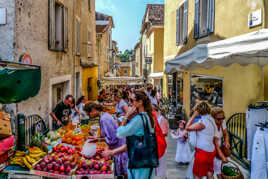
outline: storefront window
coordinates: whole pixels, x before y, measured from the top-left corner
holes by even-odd
[[[213,106],[218,106],[223,107],[223,79],[215,77],[210,76],[196,75],[192,74],[194,75],[191,75],[191,108],[195,105],[198,100],[201,100],[206,101]]]

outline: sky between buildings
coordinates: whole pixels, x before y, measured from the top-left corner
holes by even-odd
[[[96,0],[96,11],[104,13],[113,16],[114,24],[115,22],[115,27],[113,30],[113,40],[117,41],[118,42],[119,50],[123,51],[127,49],[133,49],[135,45],[139,40],[142,21],[145,12],[146,6],[146,4],[163,4],[165,0]]]

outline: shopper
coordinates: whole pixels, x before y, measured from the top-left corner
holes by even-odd
[[[93,103],[89,103],[85,105],[84,109],[87,114],[90,118],[93,118],[100,117],[101,136],[104,137],[105,141],[108,145],[110,150],[114,149],[119,148],[125,144],[126,142],[124,138],[119,139],[116,135],[116,131],[118,127],[117,123],[114,119],[109,113],[103,112],[103,107],[100,105]],[[126,152],[125,152],[118,154],[114,155],[115,167],[115,176],[119,176],[124,175],[126,178],[127,174],[127,165],[128,157]]]
[[[154,105],[153,106],[153,112],[157,119],[157,121],[162,131],[165,136],[168,136],[168,123],[166,119],[161,115],[161,110],[158,106]],[[167,178],[166,171],[166,161],[167,155],[165,151],[165,154],[160,158],[159,159],[159,166],[156,170],[156,176],[159,177],[167,179],[165,178]]]
[[[151,93],[151,94],[150,98],[152,105],[158,105],[157,96],[156,97],[157,91],[153,89]]]
[[[194,176],[196,179],[200,179],[205,176],[210,179],[212,179],[214,170],[213,168],[214,166],[214,159],[216,155],[215,144],[217,137],[216,125],[213,118],[210,115],[210,110],[211,112],[209,105],[205,102],[200,102],[196,107],[194,113],[189,122],[188,122],[186,126],[186,130],[191,131],[196,131],[196,137],[197,135],[196,141],[195,152],[195,158],[194,162],[193,171]],[[199,116],[200,114],[201,118],[199,122],[193,123],[194,119],[198,116]]]
[[[80,117],[81,121],[84,120],[88,119],[88,117],[84,110],[83,109],[85,105],[86,101],[85,96],[81,96],[80,99],[79,97],[76,103],[76,105],[80,113]]]
[[[154,117],[152,113],[152,106],[149,98],[144,92],[140,91],[136,91],[132,97],[133,103],[133,107],[129,109],[129,110],[120,126],[117,130],[117,135],[119,138],[123,138],[127,137],[127,148],[129,156],[129,160],[128,167],[129,165],[128,174],[129,179],[155,179],[155,167],[158,167],[152,164],[158,163],[157,148],[155,152],[154,150],[154,155],[149,154],[149,159],[148,156],[143,156],[144,158],[140,159],[136,158],[135,160],[138,162],[148,162],[152,165],[147,168],[134,168],[133,165],[134,165],[132,156],[131,149],[137,147],[132,145],[132,141],[128,141],[134,138],[132,137],[138,138],[138,136],[145,136],[145,131],[149,132],[153,135],[155,125],[154,121]],[[128,122],[128,117],[135,113],[137,110],[138,114]],[[144,123],[148,125],[149,131],[145,130]],[[156,141],[154,141],[155,147],[156,145]],[[132,167],[130,167],[130,163],[131,165]]]
[[[128,96],[126,91],[121,91],[123,92],[118,92],[116,96],[115,95],[116,105],[116,112],[118,117],[124,116],[128,110],[128,105],[127,100]]]
[[[178,140],[177,143],[177,148],[176,152],[175,161],[180,165],[185,165],[189,164],[191,156],[190,145],[189,147],[188,138],[188,133],[186,129],[185,130],[186,122],[187,121],[181,120],[179,122],[179,127],[177,131],[175,132],[174,133],[175,137],[176,135]]]
[[[80,113],[77,107],[76,106],[74,97],[71,104],[70,103],[71,109],[71,120],[73,125],[76,125],[81,124]]]
[[[227,163],[228,162],[227,157],[229,156],[225,156],[227,150],[228,151],[230,149],[229,138],[228,132],[226,127],[225,118],[224,112],[222,108],[218,107],[214,107],[211,111],[211,115],[214,119],[217,126],[217,138],[218,142],[216,142],[217,157],[215,157],[214,162],[214,171],[217,176],[218,179],[221,179],[221,168],[222,162],[225,163]],[[222,142],[222,138],[224,139]],[[223,150],[224,148],[224,152]]]
[[[67,95],[64,100],[56,105],[56,106],[50,114],[53,120],[53,130],[56,130],[63,126],[67,125],[70,120],[71,109],[70,105],[73,101],[73,96],[71,95]]]

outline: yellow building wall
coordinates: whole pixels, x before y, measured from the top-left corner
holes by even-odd
[[[215,16],[214,31],[215,32],[204,38],[194,39],[194,11],[195,5],[194,0],[189,0],[188,19],[188,34],[187,43],[182,46],[176,46],[176,10],[184,1],[180,0],[176,1],[172,0],[166,0],[165,5],[164,53],[164,60],[165,62],[172,59],[176,56],[191,49],[199,44],[204,44],[237,36],[262,29],[263,28],[267,28],[268,16],[267,14],[268,8],[267,4],[262,4],[266,1],[255,1],[233,0],[215,1]],[[226,113],[226,117],[230,117],[231,114],[238,112],[245,112],[248,105],[258,100],[268,99],[268,67],[264,68],[265,70],[255,65],[241,66],[236,64],[226,67],[219,67],[219,66],[209,69],[198,68],[184,74],[184,105],[187,112],[189,115],[190,105],[190,73],[220,77],[224,78],[223,91],[224,109]],[[263,21],[262,25],[252,28],[248,28],[248,14],[259,9],[263,9]],[[164,78],[164,95],[167,96],[167,78]]]
[[[86,98],[87,99],[92,100],[96,100],[98,95],[98,88],[97,84],[98,76],[98,67],[96,66],[97,67],[84,68],[83,71],[82,86],[83,94]],[[90,86],[91,88],[91,92],[88,92],[88,82]],[[91,78],[90,79],[90,80],[87,79]],[[89,83],[88,81],[89,81],[91,82]]]
[[[130,67],[120,67],[120,76],[126,76],[130,77],[131,70]],[[125,75],[124,71],[127,70],[128,70],[127,75]]]
[[[257,101],[258,100],[264,100],[264,84],[263,73],[262,68],[258,66],[253,64],[246,66],[241,66],[238,64],[234,64],[226,68],[224,67],[216,66],[210,69],[198,68],[190,72],[188,70],[184,75],[184,91],[183,89],[184,98],[183,103],[187,114],[189,114],[190,108],[190,78],[191,74],[195,74],[213,76],[223,78],[223,103],[225,113],[227,118],[233,114],[239,112],[246,112],[248,105]]]

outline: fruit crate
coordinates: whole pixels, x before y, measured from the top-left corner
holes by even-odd
[[[72,179],[72,176],[70,175],[66,176],[68,175],[61,175],[53,173],[46,172],[42,171],[35,170],[31,170],[30,173],[30,174],[34,175],[38,175],[39,176],[52,178],[65,179]]]
[[[114,163],[112,163],[111,168],[111,174],[92,174],[94,175],[90,174],[78,175],[74,175],[73,174],[72,179],[82,179],[82,177],[88,177],[88,179],[98,179],[102,178],[103,179],[107,179],[114,178]]]

